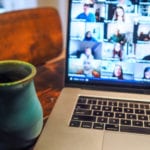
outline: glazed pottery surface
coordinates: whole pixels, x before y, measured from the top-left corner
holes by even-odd
[[[0,150],[20,150],[33,144],[34,142],[38,137],[39,136],[43,126],[43,114],[41,105],[39,100],[37,96],[34,84],[34,77],[36,74],[36,68],[31,64],[26,62],[15,60],[6,60],[4,61],[0,61]]]

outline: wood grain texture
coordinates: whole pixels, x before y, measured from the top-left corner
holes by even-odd
[[[64,59],[61,59],[53,63],[49,63],[41,66],[37,68],[37,74],[34,79],[36,90],[42,106],[43,108],[43,114],[44,120],[46,120],[50,114],[57,99],[61,91],[64,86],[64,77],[65,63]]]
[[[0,60],[9,59],[17,59],[27,61],[32,63],[35,65],[39,65],[43,64],[47,61],[57,56],[61,53],[62,49],[62,31],[60,18],[58,13],[55,8],[49,7],[46,7],[42,8],[37,8],[21,10],[10,12],[5,13],[0,15],[0,52],[1,52],[0,56]]]

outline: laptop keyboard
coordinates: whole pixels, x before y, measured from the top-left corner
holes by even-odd
[[[150,104],[145,102],[135,102],[131,101],[110,99],[93,97],[80,96],[78,99],[77,103],[70,122],[70,126],[73,127],[77,127],[93,129],[104,130],[116,131],[123,132],[130,132],[135,133],[150,134]]]

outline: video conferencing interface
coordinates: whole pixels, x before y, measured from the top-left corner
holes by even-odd
[[[68,76],[70,81],[79,82],[77,81],[96,82],[108,80],[126,83],[150,83],[150,0],[87,0],[72,0],[71,7],[71,21],[69,31],[70,29],[69,44],[69,55]]]

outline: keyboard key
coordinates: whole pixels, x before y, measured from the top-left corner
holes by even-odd
[[[124,112],[127,113],[133,113],[133,109],[129,108],[124,108]]]
[[[95,105],[93,105],[92,108],[94,110],[101,110],[101,106]]]
[[[107,101],[98,101],[98,105],[107,105]]]
[[[84,128],[92,128],[92,122],[82,122],[81,127]]]
[[[140,108],[143,109],[149,109],[149,107],[150,109],[149,104],[140,104]]]
[[[113,118],[109,118],[109,123],[112,124],[119,124],[119,119]]]
[[[121,119],[121,125],[131,125],[131,120],[129,120]]]
[[[102,116],[103,112],[101,111],[94,111],[93,114],[95,116]]]
[[[76,115],[91,115],[92,111],[91,110],[83,109],[76,109],[74,113]]]
[[[117,118],[125,118],[125,114],[123,113],[116,113],[115,116]]]
[[[94,123],[93,128],[96,129],[104,129],[104,124],[102,123]]]
[[[131,108],[139,108],[138,104],[136,103],[130,103],[129,106]]]
[[[148,116],[143,115],[139,115],[138,118],[140,120],[147,121],[148,120]]]
[[[84,104],[77,104],[76,109],[90,109],[90,105]]]
[[[133,126],[137,126],[142,127],[143,126],[143,122],[141,121],[133,121]]]
[[[71,127],[80,127],[80,121],[71,121],[70,124]]]
[[[150,128],[145,128],[139,127],[133,126],[135,127],[131,126],[120,126],[120,131],[123,132],[130,132],[135,133],[146,134],[150,134]]]
[[[124,102],[119,102],[119,107],[128,107],[128,103]]]
[[[122,108],[120,107],[114,107],[113,110],[115,112],[122,112]]]
[[[149,115],[150,115],[150,110],[146,110],[146,114]]]
[[[150,128],[150,122],[144,122],[144,127],[146,127]]]
[[[119,125],[115,124],[106,124],[105,127],[106,130],[117,131],[119,131]]]
[[[97,122],[106,123],[107,123],[108,119],[109,118],[102,117],[98,117],[98,118]]]
[[[88,102],[86,103],[91,104],[96,104],[96,100],[88,100]]]
[[[79,96],[78,103],[81,103],[85,104],[86,102],[86,101],[85,97],[80,97]]]
[[[107,103],[109,104],[107,105],[112,106],[117,106],[117,102],[115,101],[111,101]]]
[[[114,113],[112,112],[104,112],[104,117],[113,117],[114,115]]]
[[[135,113],[138,114],[144,114],[144,110],[142,109],[135,109]]]
[[[127,119],[136,119],[137,118],[135,114],[127,114]]]
[[[102,109],[104,111],[111,111],[112,107],[108,106],[103,106]]]
[[[87,116],[77,115],[73,115],[72,120],[74,120],[78,121],[76,120],[81,121],[89,121],[93,122],[96,121],[96,117],[92,116]]]

